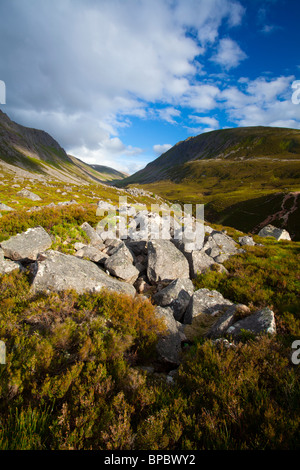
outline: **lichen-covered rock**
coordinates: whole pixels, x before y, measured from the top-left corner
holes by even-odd
[[[46,250],[51,246],[52,242],[51,238],[45,230],[41,227],[37,227],[28,229],[27,231],[12,237],[8,240],[1,243],[1,247],[4,253],[4,256],[10,259],[15,261],[22,260],[36,260],[38,254]]]
[[[240,336],[243,330],[250,332],[256,335],[264,333],[275,334],[276,332],[276,326],[274,312],[270,308],[266,307],[253,314],[235,323],[227,329],[226,334],[236,337]]]
[[[211,290],[204,288],[196,291],[191,298],[183,319],[183,324],[191,324],[194,317],[203,314],[215,316],[216,315],[226,311],[228,307],[234,304],[229,300],[225,299],[221,293],[215,290]]]
[[[258,232],[258,236],[263,237],[274,237],[277,241],[284,240],[291,240],[291,238],[288,232],[284,229],[280,229],[269,224],[262,229]]]
[[[151,283],[156,283],[162,281],[171,281],[180,278],[189,278],[189,265],[187,260],[183,254],[179,251],[171,241],[167,240],[150,240],[148,243],[148,263],[147,272],[148,278]]]
[[[87,236],[90,240],[91,245],[99,245],[103,247],[104,247],[103,242],[100,236],[96,231],[89,223],[85,222],[81,225],[81,229],[85,232]]]
[[[25,189],[23,189],[17,193],[17,195],[23,198],[25,198],[29,199],[33,201],[40,201],[41,199],[41,197],[30,191]]]
[[[178,322],[174,319],[173,312],[171,308],[156,307],[155,311],[155,315],[159,318],[163,319],[166,325],[167,330],[165,334],[159,336],[157,347],[157,351],[160,359],[169,364],[173,365],[177,365],[180,363],[181,343],[186,339],[184,333],[184,328],[182,324]]]
[[[169,307],[172,309],[175,320],[180,322],[188,305],[191,297],[194,291],[194,287],[192,281],[189,279],[176,279],[167,286],[156,293],[153,298],[155,303],[163,307]]]
[[[240,304],[235,304],[228,307],[226,311],[215,323],[210,329],[207,334],[207,337],[214,338],[219,338],[223,336],[229,328],[234,322],[237,314],[244,315],[250,315],[250,309],[246,305]]]
[[[105,260],[105,267],[109,272],[111,274],[127,282],[134,283],[137,279],[140,272],[133,264],[134,259],[130,251],[122,241],[120,247],[116,247],[111,256]]]
[[[255,244],[255,243],[252,237],[250,236],[242,236],[244,237],[239,237],[239,242],[241,246],[247,245],[250,246],[254,246]]]
[[[124,282],[120,281],[109,276],[99,267],[94,263],[90,261],[78,258],[76,256],[68,255],[52,250],[41,253],[32,270],[34,277],[32,287],[32,292],[46,292],[55,291],[57,292],[72,289],[79,293],[88,292],[98,292],[103,288],[116,292],[134,296],[136,292],[133,286]]]

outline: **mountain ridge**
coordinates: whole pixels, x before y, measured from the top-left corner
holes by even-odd
[[[94,167],[67,153],[53,137],[46,131],[23,126],[11,120],[4,112],[0,110],[0,163],[4,169],[8,164],[20,169],[56,179],[62,181],[80,184],[83,182],[104,182],[122,178],[126,175],[109,167],[100,167],[105,171],[100,171]]]

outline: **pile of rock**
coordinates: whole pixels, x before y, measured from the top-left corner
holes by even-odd
[[[276,329],[273,312],[267,308],[251,314],[246,306],[236,305],[222,296],[219,292],[201,288],[195,292],[192,280],[198,272],[202,273],[215,266],[226,271],[222,263],[230,257],[243,251],[241,246],[254,244],[252,237],[242,237],[238,244],[224,232],[217,231],[208,226],[204,227],[205,235],[199,245],[191,245],[190,241],[175,239],[174,235],[179,227],[175,222],[171,224],[162,217],[144,213],[132,213],[132,218],[136,217],[153,227],[158,226],[161,233],[169,234],[164,238],[150,238],[143,229],[130,232],[126,239],[109,238],[109,232],[97,231],[86,222],[81,226],[90,240],[89,244],[76,243],[74,247],[76,251],[75,255],[67,255],[51,249],[52,240],[48,233],[41,227],[32,228],[1,243],[0,254],[0,273],[4,274],[16,269],[22,269],[29,265],[32,276],[32,292],[64,291],[62,290],[73,289],[80,293],[87,292],[99,292],[102,288],[132,296],[146,293],[152,296],[157,317],[164,317],[168,333],[160,337],[157,348],[161,360],[171,368],[179,364],[182,344],[187,341],[184,329],[202,315],[209,315],[212,320],[207,336],[214,339],[229,335],[237,338],[244,329],[257,334],[262,332],[275,333]],[[137,232],[143,232],[142,236],[136,237]]]

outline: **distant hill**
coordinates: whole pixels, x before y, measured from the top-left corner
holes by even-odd
[[[232,161],[242,161],[260,158],[283,159],[291,160],[296,159],[300,159],[300,130],[269,127],[247,127],[243,128],[236,128],[212,131],[194,137],[190,137],[184,141],[179,142],[174,146],[155,160],[151,162],[143,169],[126,179],[123,183],[147,183],[169,179],[177,182],[188,176],[187,171],[182,174],[182,165],[188,162],[195,161],[211,160]],[[194,165],[191,170],[194,171]]]
[[[67,154],[57,141],[45,131],[25,127],[14,122],[4,113],[0,110],[0,162],[3,168],[8,166],[7,165],[55,179],[61,181],[77,183],[86,182],[104,182],[124,178],[126,175],[111,168],[98,166],[97,165],[91,166],[81,161],[75,157]]]
[[[121,182],[120,186],[140,185],[146,189],[176,202],[189,203],[204,203],[207,221],[230,225],[244,231],[257,231],[258,227],[272,215],[273,224],[289,229],[294,239],[300,239],[300,196],[300,130],[268,127],[249,127],[219,130],[205,133],[178,143],[144,168]]]

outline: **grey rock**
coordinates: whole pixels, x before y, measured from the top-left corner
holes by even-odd
[[[23,198],[25,198],[29,199],[33,201],[39,201],[41,200],[40,196],[39,196],[32,192],[26,189],[23,189],[17,193],[17,195]]]
[[[97,210],[96,215],[98,216],[104,215],[105,212],[115,212],[116,208],[111,204],[106,201],[100,200],[97,204]]]
[[[236,315],[238,311],[242,312],[245,314],[249,314],[250,310],[247,306],[240,304],[235,304],[228,307],[226,311],[216,322],[210,329],[207,334],[208,337],[213,338],[219,338],[223,336],[230,326],[234,323],[235,319],[235,315]]]
[[[258,232],[258,236],[263,237],[274,237],[277,241],[284,240],[291,240],[291,238],[288,232],[284,229],[280,229],[269,224],[262,229]]]
[[[80,258],[85,258],[90,260],[91,261],[98,263],[106,260],[108,256],[106,255],[96,246],[87,245],[80,249],[79,249],[75,255],[76,256]]]
[[[211,237],[214,242],[216,247],[220,250],[220,253],[224,253],[230,255],[238,253],[238,249],[239,249],[235,241],[230,237],[224,233],[222,232],[214,231],[210,234],[209,238]]]
[[[93,245],[99,245],[104,247],[103,242],[101,238],[96,231],[89,223],[85,222],[81,225],[81,229],[85,232],[87,236],[90,239],[90,243]]]
[[[190,269],[190,276],[193,278],[197,276],[197,273],[202,274],[206,272],[208,270],[215,264],[215,260],[210,256],[206,254],[204,250],[195,250],[190,253],[187,257],[189,263]]]
[[[112,255],[105,261],[104,265],[106,269],[111,274],[127,282],[134,283],[137,279],[139,275],[139,271],[133,264],[133,257],[131,253],[124,243],[120,246],[115,248],[115,250]]]
[[[181,343],[185,340],[184,330],[183,325],[174,319],[173,312],[171,308],[156,307],[155,312],[156,317],[163,319],[166,325],[167,330],[164,335],[160,335],[157,344],[157,351],[161,360],[171,365],[178,365],[180,362],[181,347]]]
[[[4,259],[4,253],[2,249],[0,247],[0,273],[1,275],[9,273],[15,270],[17,270],[21,269],[21,264],[17,262],[10,260],[8,260]]]
[[[242,236],[244,237],[239,237],[239,242],[241,246],[247,245],[250,246],[254,246],[255,244],[255,243],[252,237],[250,236]]]
[[[242,329],[253,333],[256,335],[264,333],[268,333],[274,335],[276,332],[276,326],[274,313],[270,308],[266,307],[247,317],[235,323],[227,329],[226,334],[236,337],[241,335]]]
[[[192,281],[189,279],[176,279],[170,283],[167,287],[159,291],[154,295],[153,299],[156,304],[165,307],[169,307],[172,309],[175,320],[180,322],[188,305],[191,297],[194,291],[194,287]]]
[[[129,251],[133,252],[135,256],[141,255],[146,255],[147,253],[147,243],[145,240],[137,241],[128,240],[125,242],[126,246],[131,250]]]
[[[127,294],[133,296],[136,292],[133,286],[124,282],[112,278],[104,272],[94,263],[90,261],[81,259],[71,255],[67,255],[53,250],[50,250],[40,254],[36,262],[32,271],[34,278],[32,285],[32,292],[49,292],[54,291],[58,292],[73,289],[78,293],[91,292],[99,292],[103,288],[107,289],[114,292]]]
[[[212,315],[214,316],[219,314],[224,311],[226,311],[228,307],[233,305],[233,302],[224,298],[221,293],[215,290],[211,290],[204,288],[196,291],[191,298],[183,319],[183,324],[191,324],[194,317],[203,314]]]
[[[52,242],[51,238],[45,230],[41,227],[37,227],[28,229],[27,231],[12,237],[8,240],[1,243],[1,247],[4,253],[4,256],[8,258],[16,261],[25,259],[32,260],[36,260],[38,253],[46,250],[51,247]]]
[[[14,209],[7,205],[3,203],[0,203],[0,211],[13,211]]]
[[[177,249],[171,241],[167,240],[150,240],[148,243],[148,263],[147,272],[148,278],[151,283],[156,283],[162,281],[171,281],[180,278],[189,278],[189,265],[187,260],[183,254]]]

